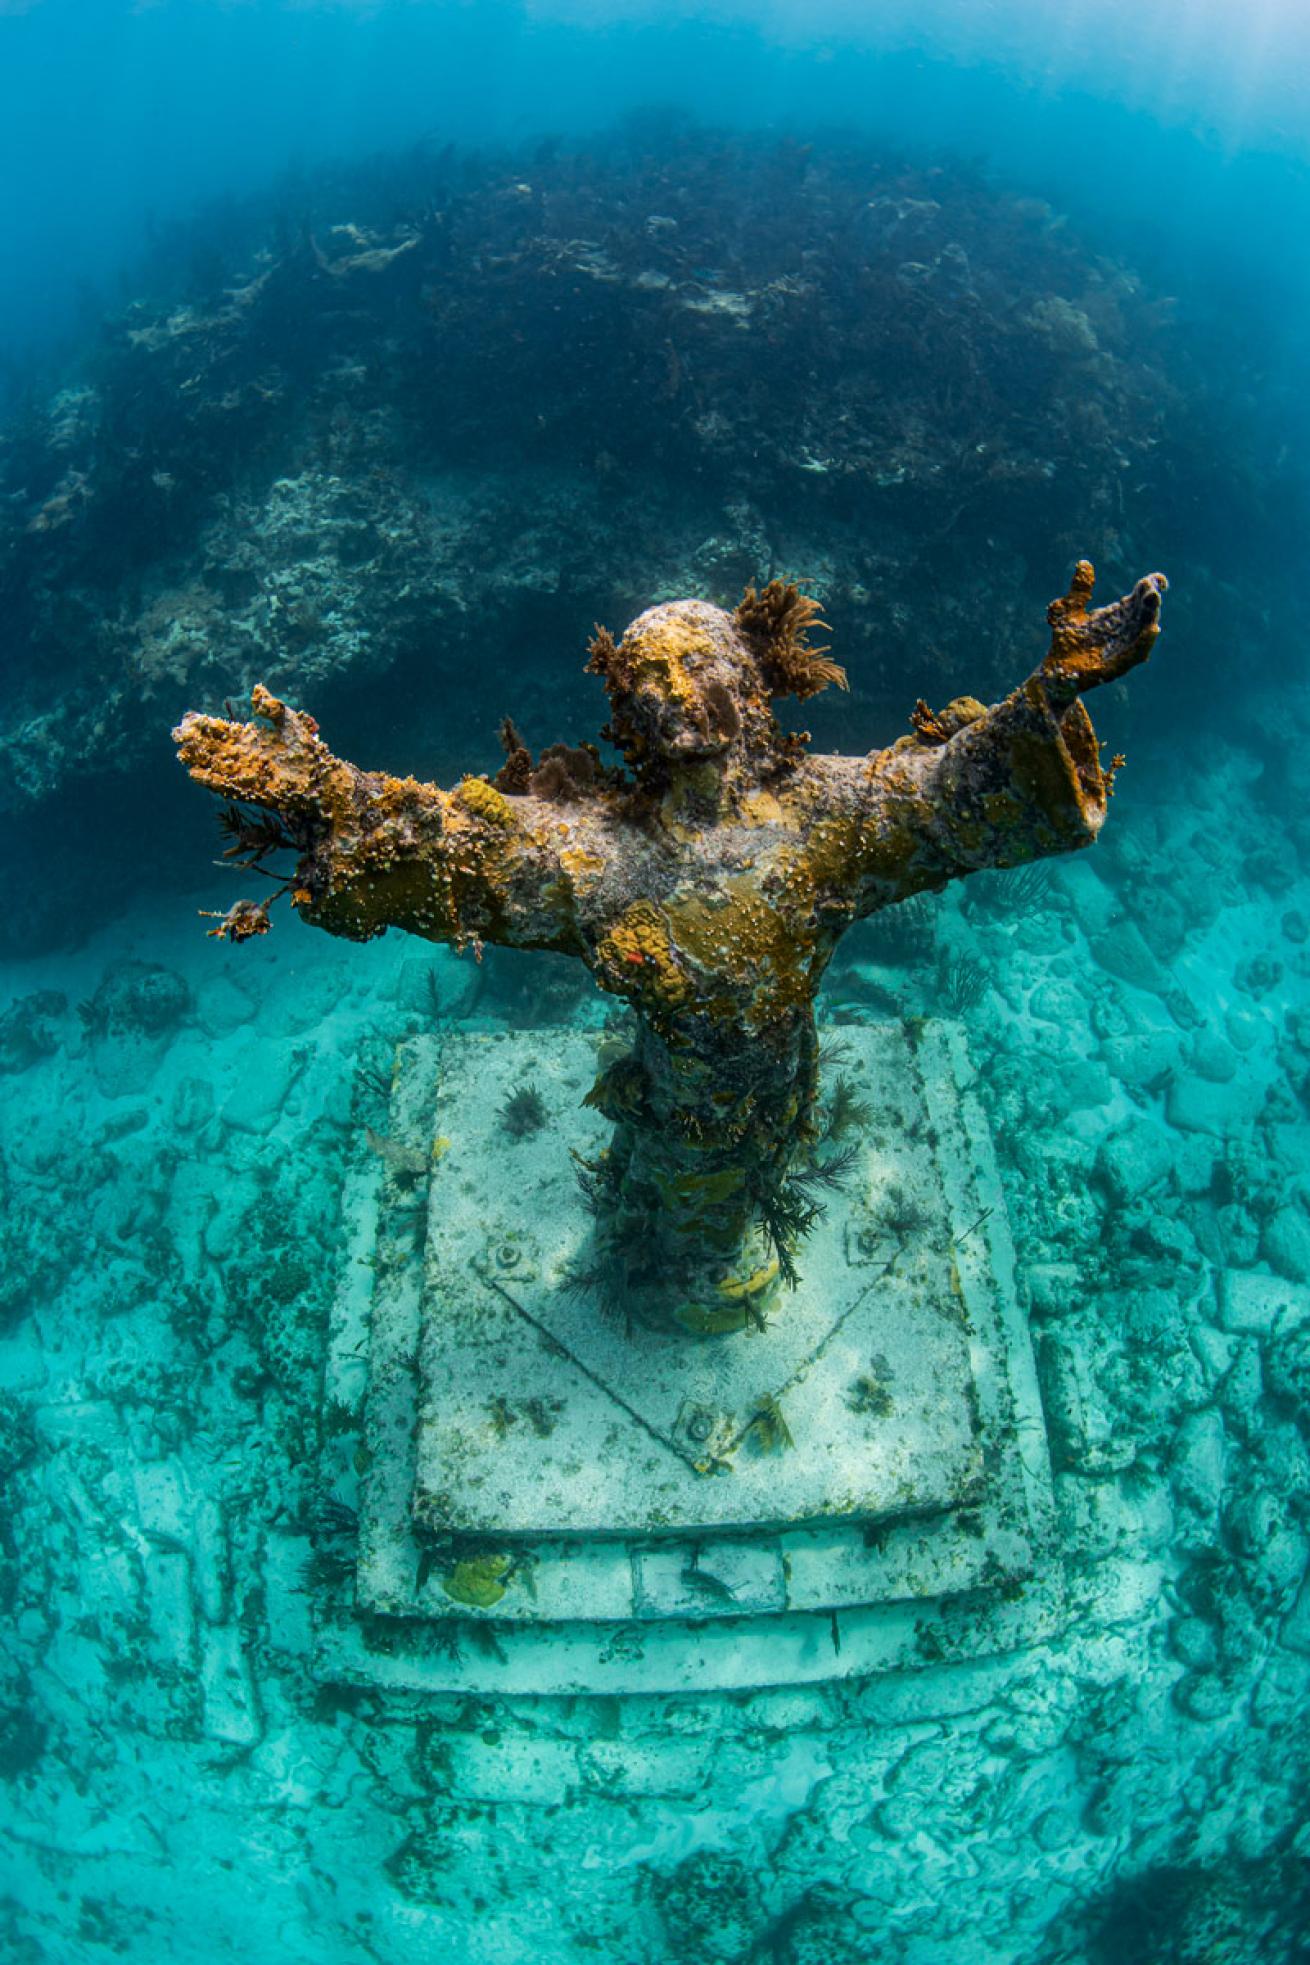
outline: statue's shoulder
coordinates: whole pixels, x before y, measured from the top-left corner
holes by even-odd
[[[846,796],[853,795],[866,776],[867,756],[832,753],[807,753],[788,776],[788,782],[795,787],[796,795],[807,803],[828,801],[840,804]]]

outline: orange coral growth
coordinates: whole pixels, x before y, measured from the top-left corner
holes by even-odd
[[[1100,609],[1089,609],[1095,577],[1091,562],[1078,561],[1067,593],[1047,608],[1053,638],[1042,672],[1051,701],[1062,703],[1118,678],[1146,660],[1159,633],[1160,604],[1168,583],[1162,574],[1152,574],[1139,581],[1130,594]]]
[[[910,719],[913,728],[920,741],[931,744],[939,744],[947,741],[952,733],[940,717],[923,699],[919,699],[916,703]]]
[[[216,919],[219,925],[205,932],[209,937],[241,942],[267,933],[271,926],[269,915],[269,901],[258,903],[245,899],[239,899],[225,912],[201,910],[201,917]]]

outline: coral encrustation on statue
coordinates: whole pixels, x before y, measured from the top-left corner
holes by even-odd
[[[607,766],[596,745],[554,745],[535,759],[510,721],[503,728],[506,762],[494,779],[470,775],[452,790],[359,769],[331,754],[312,719],[257,687],[249,724],[189,713],[176,733],[181,759],[198,782],[227,796],[232,858],[248,867],[285,847],[298,856],[284,890],[307,922],[362,940],[393,926],[432,940],[573,953],[635,1013],[632,1043],[598,1075],[586,1099],[614,1125],[611,1137],[580,1169],[597,1221],[592,1292],[631,1321],[707,1334],[763,1327],[798,1273],[798,1250],[847,1165],[821,1131],[814,996],[841,932],[863,916],[982,868],[1006,867],[1092,843],[1113,784],[1080,697],[1144,661],[1157,634],[1164,577],[1148,575],[1122,601],[1091,610],[1092,567],[1080,561],[1068,594],[1049,608],[1053,635],[1046,661],[999,705],[961,696],[939,711],[917,704],[910,734],[866,757],[812,756],[805,736],[780,729],[772,701],[845,684],[845,673],[809,640],[819,606],[779,581],[747,594],[733,615],[698,601],[672,602],[646,611],[618,641],[598,629],[590,658],[610,697],[609,739],[624,765]],[[238,901],[211,932],[246,940],[268,929],[270,901]]]

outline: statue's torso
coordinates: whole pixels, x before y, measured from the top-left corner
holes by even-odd
[[[854,817],[846,815],[821,774],[807,769],[708,809],[694,781],[676,784],[660,804],[623,828],[622,851],[616,853],[613,823],[576,807],[561,819],[559,855],[573,891],[580,948],[601,987],[628,1000],[659,1026],[697,1016],[758,1030],[807,1008],[836,939],[855,911],[855,896],[846,874]]]

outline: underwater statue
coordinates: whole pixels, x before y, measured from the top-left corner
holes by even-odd
[[[361,769],[332,755],[312,719],[256,687],[251,723],[189,713],[175,733],[182,763],[200,784],[228,798],[229,857],[246,867],[285,847],[299,856],[285,890],[304,921],[361,942],[395,926],[428,940],[478,948],[483,942],[573,954],[636,1015],[630,1047],[607,1063],[587,1099],[615,1124],[608,1151],[580,1170],[596,1219],[604,1291],[646,1322],[707,1333],[759,1325],[779,1285],[796,1281],[796,1250],[814,1216],[817,1152],[816,990],[839,937],[854,920],[976,870],[1002,868],[1091,844],[1104,820],[1112,782],[1080,696],[1144,662],[1156,637],[1165,578],[1153,573],[1112,606],[1091,610],[1093,567],[1080,561],[1068,593],[1047,610],[1053,637],[1044,663],[1004,701],[990,707],[963,695],[938,712],[917,704],[910,734],[867,756],[810,755],[805,734],[783,734],[772,700],[847,684],[844,672],[810,641],[819,605],[780,581],[747,593],[734,614],[695,600],[666,603],[641,614],[618,642],[598,629],[587,666],[604,680],[611,716],[602,735],[621,751],[627,769],[606,766],[597,747],[555,745],[534,759],[510,722],[501,729],[507,761],[495,777],[467,776],[451,790]],[[268,929],[270,901],[238,901],[210,932],[241,941]]]

